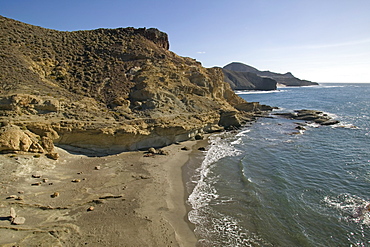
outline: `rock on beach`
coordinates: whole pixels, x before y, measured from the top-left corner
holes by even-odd
[[[24,224],[26,219],[23,217],[21,217],[17,216],[16,212],[14,208],[10,208],[10,217],[9,217],[12,224],[15,225],[19,225]]]

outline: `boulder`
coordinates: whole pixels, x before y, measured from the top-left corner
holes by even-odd
[[[25,223],[25,218],[23,217],[17,217],[13,219],[12,222],[13,225],[20,225]]]
[[[45,155],[47,156],[46,157],[50,159],[56,160],[60,157],[58,153],[49,153]]]
[[[54,198],[59,197],[60,193],[59,192],[55,192],[51,195],[49,196],[52,198]]]
[[[229,129],[235,127],[240,127],[241,125],[241,121],[239,117],[238,116],[238,112],[236,111],[225,111],[220,114],[220,120],[218,124],[226,129]]]
[[[53,142],[50,137],[45,136],[41,137],[38,135],[32,132],[27,129],[23,129],[18,126],[14,125],[7,125],[0,128],[0,152],[21,152],[42,153],[46,153],[53,154],[54,146]]]
[[[10,218],[14,219],[15,217],[16,219],[16,212],[14,208],[10,208]]]
[[[169,155],[169,152],[165,150],[161,149],[159,149],[158,152],[159,155]]]
[[[21,151],[28,152],[33,143],[32,139],[26,134],[17,126],[7,125],[9,126],[2,127],[0,130],[0,152],[14,152]]]
[[[54,145],[52,140],[48,137],[47,136],[43,136],[41,140],[42,141],[42,145],[44,149],[47,153],[52,153],[54,149]]]
[[[201,134],[199,133],[195,135],[195,140],[203,140],[204,138],[205,137]]]
[[[306,130],[306,128],[300,125],[299,124],[296,128],[295,126],[295,129],[300,130]]]
[[[17,216],[16,212],[14,208],[10,208],[10,214],[9,219],[13,225],[20,225],[25,223],[25,219],[26,218],[22,217]]]

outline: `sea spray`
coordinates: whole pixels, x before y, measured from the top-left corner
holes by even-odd
[[[196,171],[192,179],[195,184],[194,188],[188,199],[188,201],[192,208],[188,215],[189,219],[195,226],[195,232],[199,240],[199,245],[204,246],[253,246],[261,244],[269,247],[268,243],[259,238],[256,234],[250,232],[239,224],[238,220],[234,217],[222,213],[213,209],[212,205],[224,204],[233,200],[232,198],[220,198],[217,190],[214,185],[219,178],[213,174],[213,169],[222,158],[233,156],[241,155],[241,151],[237,149],[232,145],[241,143],[239,137],[250,131],[246,130],[237,134],[231,132],[214,135],[209,138],[209,148],[200,167]]]

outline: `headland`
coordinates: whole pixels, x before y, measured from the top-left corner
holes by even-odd
[[[194,141],[203,139],[205,134],[236,128],[265,114],[273,108],[254,102],[247,102],[235,94],[226,81],[221,68],[204,68],[201,63],[191,58],[181,57],[170,51],[167,34],[153,28],[125,28],[64,32],[33,26],[0,16],[0,160],[1,179],[0,198],[0,218],[1,244],[5,246],[37,246],[42,243],[52,246],[84,245],[95,246],[194,246],[196,240],[186,221],[185,191],[182,179],[181,167],[186,163]]]

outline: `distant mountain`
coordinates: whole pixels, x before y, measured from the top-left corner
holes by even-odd
[[[309,81],[307,80],[302,80],[293,76],[290,72],[283,74],[267,71],[260,71],[257,69],[251,66],[241,63],[237,62],[233,62],[223,67],[223,69],[229,70],[237,72],[245,72],[254,73],[259,76],[262,77],[266,78],[270,78],[274,80],[279,84],[281,84],[287,86],[305,86],[318,85],[318,83]]]
[[[249,72],[241,72],[224,69],[223,68],[225,82],[228,82],[233,90],[276,90],[277,86],[277,82],[271,78],[267,78],[259,76],[255,73]]]

